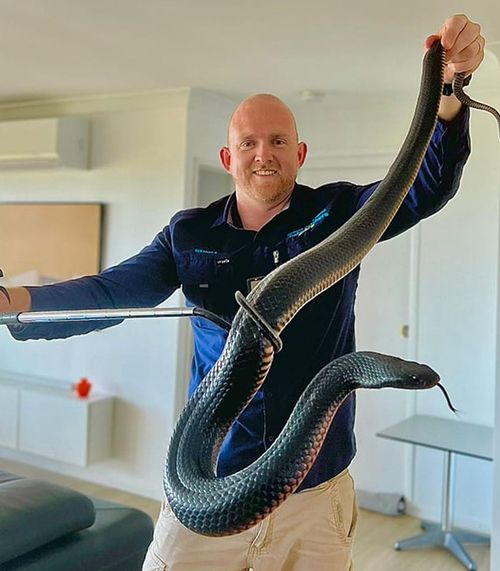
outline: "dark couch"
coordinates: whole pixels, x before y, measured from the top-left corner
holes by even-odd
[[[152,538],[153,522],[148,515],[136,509],[110,502],[88,497],[72,490],[43,481],[20,477],[0,470],[0,571],[139,571]]]

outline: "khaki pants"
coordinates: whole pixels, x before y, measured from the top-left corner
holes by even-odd
[[[347,571],[352,570],[352,542],[357,520],[357,506],[353,483],[350,473],[346,470],[334,478],[314,488],[293,495],[267,518],[254,527],[234,536],[218,537],[206,537],[191,532],[176,520],[166,501],[163,506],[156,526],[153,541],[149,548],[142,571]]]

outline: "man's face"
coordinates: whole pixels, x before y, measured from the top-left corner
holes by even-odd
[[[255,200],[272,205],[278,203],[292,191],[298,170],[305,160],[307,150],[305,143],[298,143],[294,119],[288,108],[274,96],[260,95],[243,102],[233,115],[228,131],[228,146],[221,149],[220,156],[224,169],[233,176],[237,194],[243,193]]]

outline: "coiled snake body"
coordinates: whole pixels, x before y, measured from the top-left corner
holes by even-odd
[[[313,298],[338,281],[354,268],[377,242],[391,221],[414,181],[436,124],[444,73],[444,53],[438,41],[425,55],[420,91],[413,120],[400,152],[376,191],[363,207],[343,226],[321,243],[279,267],[261,281],[245,302],[258,317],[241,307],[235,318],[222,354],[189,401],[179,419],[171,439],[165,468],[164,489],[171,508],[183,525],[200,534],[218,536],[238,533],[254,525],[281,504],[302,482],[315,460],[336,410],[348,394],[357,388],[395,387],[413,389],[429,388],[439,383],[439,376],[427,366],[379,354],[365,352],[353,353],[332,361],[313,378],[298,402],[280,436],[266,452],[252,464],[237,473],[221,478],[216,478],[215,467],[219,447],[231,425],[264,381],[272,362],[275,349],[272,336],[263,333],[259,320],[268,325],[276,338],[300,309]]]

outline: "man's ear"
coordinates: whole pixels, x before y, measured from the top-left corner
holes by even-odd
[[[298,147],[298,157],[299,169],[303,165],[307,155],[307,146],[305,142],[299,142]]]
[[[223,167],[226,172],[230,173],[231,158],[231,154],[229,149],[226,145],[224,147],[220,149],[219,154],[220,160]]]

